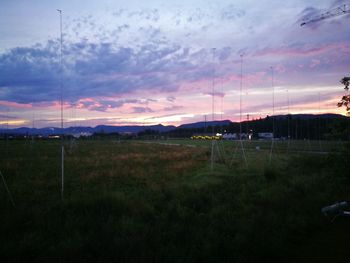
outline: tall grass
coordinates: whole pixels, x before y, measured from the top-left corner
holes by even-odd
[[[59,199],[59,146],[57,142],[46,141],[32,144],[11,140],[8,155],[1,154],[0,169],[4,174],[18,206],[14,209],[0,185],[0,238],[1,242],[0,253],[3,262],[61,262],[65,261],[84,262],[254,262],[260,260],[297,262],[304,258],[312,260],[314,255],[331,250],[330,243],[318,242],[332,236],[334,241],[341,240],[344,224],[333,227],[334,231],[330,235],[329,224],[320,213],[320,207],[341,199],[350,199],[350,183],[347,173],[349,166],[349,152],[324,155],[276,155],[272,166],[267,163],[268,153],[262,151],[250,156],[252,161],[247,168],[236,158],[231,167],[218,163],[212,173],[208,166],[210,153],[207,148],[106,141],[91,141],[81,142],[66,154],[66,185],[64,202]],[[345,258],[346,252],[336,254]]]

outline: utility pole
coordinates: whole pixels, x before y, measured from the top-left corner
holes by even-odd
[[[214,152],[215,140],[213,139],[214,137],[214,97],[215,75],[215,52],[216,48],[214,48],[212,49],[213,53],[213,71],[212,88],[212,136],[211,153],[211,171],[213,171],[214,161]]]
[[[9,130],[8,132],[9,128],[9,110],[7,107],[6,116],[6,134],[5,132],[6,136],[5,134],[6,138],[6,156],[8,156],[8,144]]]
[[[243,54],[240,54],[240,101],[239,105],[240,109],[240,113],[239,132],[239,139],[238,143],[240,144],[241,149],[245,165],[247,168],[247,161],[243,144],[242,139],[242,95],[243,77]],[[237,144],[237,146],[234,153],[232,158],[231,163],[232,164],[234,157],[239,146]]]
[[[249,122],[250,116],[248,112],[247,116],[246,129],[246,133],[248,137],[249,127]]]
[[[63,84],[62,77],[63,73],[62,56],[62,46],[63,42],[62,27],[62,10],[58,9],[56,10],[59,12],[60,20],[60,98],[61,118],[61,198],[63,201],[64,197],[64,143],[63,139],[64,135],[63,128]]]
[[[287,109],[288,123],[288,127],[287,134],[289,140],[290,137],[290,117],[289,119],[290,115],[290,106],[289,93],[287,88],[286,92],[287,94]]]
[[[271,76],[272,94],[272,139],[270,153],[269,160],[269,164],[271,164],[273,150],[274,146],[275,128],[275,118],[274,114],[275,114],[274,110],[275,106],[275,99],[274,82],[274,71],[272,66],[270,67],[271,71]]]
[[[221,94],[222,92],[221,97],[221,122],[223,119],[223,107],[224,91],[224,82],[222,77],[221,79]]]
[[[240,125],[239,129],[240,127],[240,131],[239,138],[241,142],[242,136],[241,137],[242,132],[242,122],[241,124],[242,120],[242,90],[243,74],[243,54],[241,54],[240,57]]]

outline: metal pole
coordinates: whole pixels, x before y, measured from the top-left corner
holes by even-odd
[[[213,64],[213,71],[212,88],[212,136],[211,153],[211,171],[213,171],[214,161],[214,138],[213,140],[214,134],[214,93],[215,75],[215,65]],[[213,48],[213,63],[215,62],[215,48]]]
[[[290,142],[291,133],[290,132],[290,116],[291,118],[290,114],[289,95],[288,88],[287,90],[287,112],[288,110],[287,117],[287,123],[288,127],[287,136],[288,139],[287,152],[289,152]]]
[[[321,120],[319,115],[321,114],[320,101],[320,93],[318,93],[318,135],[319,145],[320,151],[322,151],[321,138]]]
[[[273,150],[274,144],[275,129],[274,112],[275,97],[274,90],[274,73],[272,65],[271,68],[271,76],[272,94],[272,133],[273,133],[271,146],[269,160],[269,164],[271,164]]]
[[[239,138],[241,141],[242,137],[241,138],[242,130],[242,123],[241,125],[242,119],[242,89],[243,73],[243,56],[241,53],[240,58],[241,58],[240,63],[241,61],[240,66],[241,66],[240,71],[240,131]]]
[[[222,136],[224,132],[223,131],[223,122],[222,124],[223,118],[223,106],[224,90],[224,81],[222,77],[221,80],[221,107],[220,111],[221,113],[220,120],[221,122],[220,126],[220,130],[221,136]]]
[[[240,132],[239,139],[242,152],[245,163],[246,168],[247,166],[247,161],[243,144],[242,139],[242,97],[243,79],[243,54],[240,55],[241,60],[241,64],[240,79]]]
[[[215,78],[215,66],[213,63],[213,71],[212,88],[212,120],[214,123],[214,94],[215,88],[214,90]],[[213,48],[213,61],[215,64],[215,50],[217,49]],[[214,127],[212,124],[212,132],[214,136]]]
[[[6,134],[5,132],[6,136],[5,134],[6,138],[6,156],[8,156],[8,144],[9,130],[8,132],[9,128],[9,110],[7,107],[6,116]]]
[[[63,41],[62,32],[62,10],[56,9],[59,13],[60,17],[60,98],[61,118],[61,198],[63,201],[64,195],[64,148],[63,135],[64,137],[63,130],[63,89],[62,76],[63,72],[62,59],[62,45]]]
[[[272,83],[272,99],[273,107],[272,116],[276,115],[275,114],[275,97],[274,82],[274,72],[273,67],[271,67],[272,81],[271,79]],[[275,132],[275,126],[274,117],[273,120],[273,132]],[[273,138],[275,135],[276,134],[273,134]]]

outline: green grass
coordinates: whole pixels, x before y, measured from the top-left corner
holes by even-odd
[[[269,165],[269,146],[257,151],[254,144],[246,145],[248,166],[244,165],[239,151],[234,155],[235,146],[231,144],[220,145],[225,160],[218,160],[211,172],[209,146],[200,141],[202,147],[176,146],[137,142],[97,141],[79,141],[75,144],[66,143],[64,201],[60,196],[60,149],[58,141],[36,141],[32,143],[23,141],[1,141],[0,168],[5,177],[17,207],[12,207],[4,187],[0,184],[0,254],[3,262],[21,262],[26,261],[43,262],[254,262],[263,260],[283,262],[325,262],[334,258],[334,253],[341,260],[345,260],[349,255],[343,234],[350,230],[350,222],[340,218],[331,225],[320,212],[321,207],[338,200],[350,200],[350,183],[347,173],[349,169],[349,151],[322,154],[280,151],[276,151]]]
[[[311,152],[329,152],[333,151],[344,150],[348,144],[348,142],[340,141],[299,140],[298,140],[274,140],[273,150],[276,152],[290,153]],[[157,142],[161,144],[189,145],[200,147],[209,147],[213,143],[209,140],[202,140],[180,139],[168,139],[166,140],[158,140]],[[243,140],[242,142],[245,150],[250,151],[256,151],[257,149],[264,150],[270,150],[272,142],[268,140]],[[233,148],[240,147],[239,141],[231,140],[221,140],[217,142],[223,147],[226,148]],[[148,143],[153,143],[156,141],[145,141]]]

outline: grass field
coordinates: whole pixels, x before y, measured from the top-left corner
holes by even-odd
[[[253,262],[264,260],[279,262],[326,262],[337,260],[346,261],[350,254],[346,233],[350,232],[350,219],[340,218],[331,223],[319,212],[322,207],[339,200],[350,200],[350,181],[348,176],[350,151],[347,144],[335,142],[291,142],[288,148],[287,142],[275,142],[271,163],[269,162],[271,142],[244,142],[248,166],[244,164],[240,150],[235,142],[219,142],[219,149],[223,158],[217,160],[212,171],[210,167],[210,142],[183,140],[148,142],[102,140],[65,142],[65,189],[63,201],[60,195],[60,146],[58,141],[0,141],[1,152],[0,169],[5,178],[15,203],[13,207],[2,181],[0,187],[0,244],[1,262],[221,262]],[[187,147],[192,144],[199,147]]]
[[[308,140],[275,140],[273,143],[273,152],[284,153],[296,153],[315,152],[313,153],[322,152],[332,152],[342,150],[346,148],[347,143],[342,141],[330,141]],[[210,147],[212,141],[208,140],[202,140],[180,139],[169,139],[167,140],[159,140],[158,143],[162,144],[187,145],[207,147]],[[242,142],[244,149],[248,151],[252,151],[256,152],[257,148],[261,150],[266,150],[270,151],[272,142],[268,140],[243,140]],[[233,149],[237,148],[242,149],[239,141],[220,140],[222,141],[217,141],[220,146],[221,147],[225,148],[227,152],[234,151]],[[149,143],[154,143],[154,141],[149,141]]]

